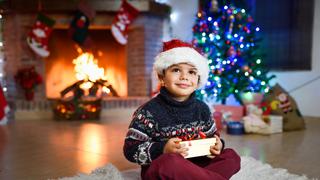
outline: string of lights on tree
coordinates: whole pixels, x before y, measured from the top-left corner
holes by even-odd
[[[4,92],[8,91],[7,90],[6,85],[4,79],[5,74],[4,73],[4,50],[3,33],[3,11],[4,10],[0,9],[0,83],[2,87]]]
[[[256,26],[253,18],[249,15],[245,9],[237,8],[230,4],[223,4],[216,11],[204,10],[199,11],[197,14],[196,22],[193,28],[193,43],[205,53],[208,59],[208,65],[210,69],[209,79],[206,86],[197,92],[198,98],[203,99],[214,98],[218,101],[224,102],[232,94],[241,104],[241,93],[246,92],[255,92],[266,93],[270,90],[269,82],[274,76],[267,77],[268,71],[263,64],[263,57],[259,47],[260,37],[259,39],[260,28]]]

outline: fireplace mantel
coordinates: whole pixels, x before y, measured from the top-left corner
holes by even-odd
[[[63,12],[65,13],[69,12],[73,12],[77,7],[80,1],[60,0],[27,0],[29,1],[23,0],[11,0],[9,4],[7,4],[8,8],[12,11],[19,13],[35,13],[39,11],[39,6],[41,6],[41,11],[48,13],[59,13]],[[170,11],[170,6],[163,4],[158,3],[152,0],[128,0],[128,2],[138,9],[141,12],[146,12],[151,13],[157,15],[165,16],[169,15]],[[86,0],[86,4],[96,11],[97,13],[102,12],[100,13],[107,12],[115,12],[119,10],[121,4],[121,0]]]

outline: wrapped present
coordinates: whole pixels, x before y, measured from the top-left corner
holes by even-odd
[[[214,105],[214,111],[217,112],[221,112],[225,118],[227,115],[229,119],[226,119],[226,121],[238,121],[242,119],[244,115],[244,108],[243,106],[239,106],[223,105]]]
[[[279,133],[282,132],[283,124],[283,120],[282,116],[271,115],[265,116],[259,116],[255,114],[249,114],[243,118],[244,122],[244,128],[246,133],[250,133],[267,134]]]
[[[283,117],[278,115],[269,115],[267,116],[263,116],[263,120],[268,124],[268,128],[267,132],[268,134],[279,133],[283,132]]]
[[[236,121],[232,121],[234,122],[228,122],[227,125],[227,133],[233,135],[240,135],[244,134],[245,130],[244,132],[244,126],[242,122]]]
[[[186,147],[188,147],[188,155],[184,158],[189,158],[201,156],[210,155],[210,146],[214,145],[216,141],[216,138],[208,138],[204,139],[199,139],[187,141],[183,141],[179,143],[181,144],[185,144]]]
[[[213,119],[215,122],[217,130],[219,131],[223,129],[223,122],[224,124],[223,119],[223,114],[220,112],[217,111],[212,114]]]

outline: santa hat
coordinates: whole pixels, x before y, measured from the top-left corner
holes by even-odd
[[[198,85],[198,88],[205,86],[206,82],[207,82],[209,70],[207,62],[209,60],[203,56],[196,50],[194,48],[192,45],[177,39],[173,39],[173,40],[166,42],[163,43],[163,48],[162,52],[158,54],[155,58],[155,61],[153,67],[155,71],[158,75],[164,75],[164,70],[175,64],[184,63],[190,64],[194,66],[198,71],[198,73],[200,77]]]

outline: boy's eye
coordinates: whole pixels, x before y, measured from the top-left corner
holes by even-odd
[[[178,68],[174,68],[173,67],[172,72],[180,72],[180,69]]]
[[[193,75],[197,75],[197,71],[191,70],[188,72]]]

